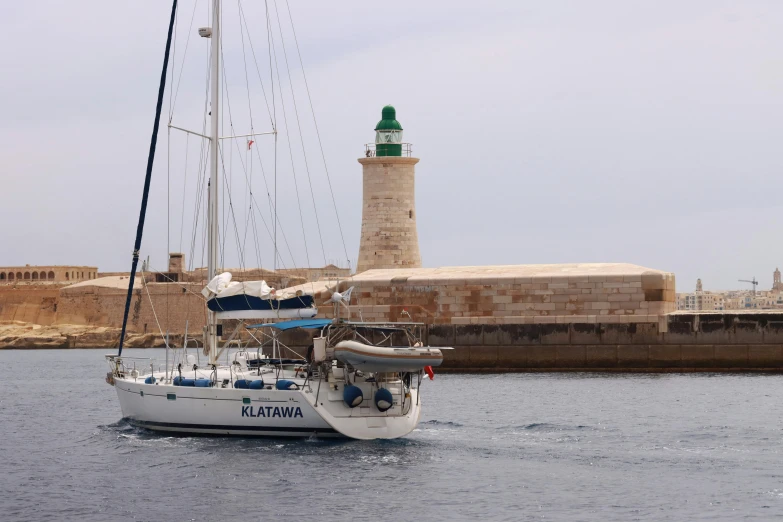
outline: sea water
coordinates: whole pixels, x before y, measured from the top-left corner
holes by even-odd
[[[424,413],[418,428],[406,438],[388,441],[236,438],[163,435],[132,427],[122,420],[115,390],[103,381],[107,368],[100,350],[0,351],[0,520],[72,520],[95,521],[118,520],[481,520],[771,520],[783,516],[783,375],[672,374],[541,374],[439,375],[423,384]],[[129,350],[126,355],[164,357],[162,350]]]

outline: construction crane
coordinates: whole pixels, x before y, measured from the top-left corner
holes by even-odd
[[[742,282],[751,283],[753,286],[753,294],[755,297],[756,291],[756,286],[760,283],[755,279],[755,275],[752,279],[753,280],[739,280],[737,281]]]

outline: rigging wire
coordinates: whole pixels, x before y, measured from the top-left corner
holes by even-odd
[[[184,166],[183,178],[183,182],[182,205],[181,204],[182,211],[180,219],[180,234],[178,251],[182,253],[182,245],[184,229],[185,207],[185,201],[187,190],[187,184],[189,147],[189,138],[190,134],[186,132],[185,140],[186,138]]]
[[[233,202],[233,199],[231,191],[231,187],[227,185],[226,176],[222,176],[223,184],[227,191],[228,195],[228,200],[229,214],[234,225],[234,232],[237,248],[239,250],[240,258],[240,266],[239,268],[244,270],[244,253],[240,239]],[[223,173],[225,173],[224,153],[221,147],[219,149],[220,159],[220,163]]]
[[[249,182],[248,191],[251,197],[249,201],[248,221],[254,218],[253,211],[252,185],[253,173],[253,156],[250,150],[252,147],[252,134],[254,134],[254,122],[251,97],[249,80],[247,68],[247,59],[245,47],[245,33],[243,27],[241,15],[239,19],[240,36],[242,47],[242,51],[248,108],[250,123],[250,132],[251,136],[248,140],[248,147],[246,153],[249,157],[248,162],[250,166],[249,173]],[[254,242],[258,265],[262,266],[255,227],[254,227]],[[241,14],[241,0],[237,0],[238,10]],[[245,237],[245,242],[247,235],[247,224],[246,222]],[[246,207],[248,202],[246,193]]]
[[[251,191],[251,196],[255,204],[254,207],[266,229],[268,235],[272,240],[273,235],[266,220],[264,218],[254,194]],[[280,227],[283,240],[288,250],[292,263],[295,261],[289,244],[284,229]],[[239,159],[245,177],[246,185],[248,182],[247,170],[244,163],[240,155]],[[281,255],[279,259],[285,269],[285,264]],[[239,147],[238,143],[234,140],[232,140],[237,148]]]
[[[295,164],[291,144],[285,101],[284,97],[281,92],[280,100],[285,127],[287,147],[289,152],[289,156],[291,163],[292,174],[299,211],[300,221],[304,240],[305,254],[308,267],[311,266],[307,241],[307,237],[302,210],[300,194],[297,181]],[[280,84],[280,77],[276,49],[274,43],[274,38],[271,42],[275,68],[274,71],[277,76],[278,84]],[[275,216],[277,222],[277,210]]]
[[[196,194],[194,204],[191,248],[189,253],[190,261],[189,269],[194,269],[196,241],[203,197],[204,192],[202,188],[205,178],[209,158],[209,154],[207,149],[208,139],[202,138],[200,148],[198,177],[195,189]],[[202,134],[206,134],[207,119],[209,104],[209,91],[211,71],[210,64],[210,54],[208,51],[207,56],[206,77],[204,95],[204,104],[202,126]],[[202,236],[201,265],[204,266],[205,237],[206,227],[203,227]],[[209,3],[207,3],[207,11],[209,8]]]
[[[166,237],[167,241],[166,248],[166,258],[170,258],[171,249],[170,246],[171,224],[171,126],[167,127],[167,139],[166,143],[167,147],[166,198],[166,208],[167,218]],[[170,85],[173,86],[174,82],[174,75],[176,67],[176,48],[179,19],[178,11],[175,16],[174,32],[172,42],[172,55],[171,59],[172,63]],[[166,305],[165,307],[167,328],[170,326],[169,289],[170,287],[166,286]],[[173,90],[170,86],[169,91],[169,114],[171,119],[172,109],[172,96]],[[168,351],[168,336],[166,336],[166,348]],[[184,56],[183,58],[183,70],[184,68]]]
[[[258,75],[268,115],[270,118],[270,123],[274,129],[275,123],[269,103],[264,85],[258,64],[249,29],[242,5],[240,0],[238,0],[240,19],[240,29],[243,22],[244,23],[245,29],[245,33],[247,35],[248,41],[256,68],[257,75]]]
[[[255,208],[266,229],[268,235],[270,239],[273,239],[273,234],[266,220],[260,210],[260,206],[255,198],[255,194],[251,194],[255,204]],[[295,264],[294,259],[289,242],[285,233],[285,229],[281,226],[280,227],[281,236],[289,254],[292,263]],[[248,181],[247,175],[247,171],[240,156],[240,163],[242,164],[246,182]],[[285,264],[281,254],[279,260],[285,269]]]
[[[170,93],[169,116],[169,123],[171,123],[179,92],[179,88],[181,84],[185,61],[193,28],[193,24],[198,4],[198,0],[196,0],[192,14],[184,50],[180,69],[176,87],[173,91],[173,105],[171,101],[171,90]],[[172,84],[174,71],[172,68]],[[175,39],[176,37],[176,28],[175,30]],[[178,20],[177,25],[178,27]]]
[[[304,82],[315,127],[317,137],[326,175],[331,197],[344,250],[345,255],[349,268],[351,264],[348,254],[338,210],[325,155],[320,133],[306,76],[295,27],[288,0],[285,0],[294,39],[304,80]]]
[[[260,147],[256,146],[255,154],[261,169],[274,228],[271,236],[275,247],[274,266],[276,270],[279,263],[284,269],[286,264],[277,243],[278,227],[292,262],[294,260],[290,245],[280,221],[277,205],[277,150],[279,138],[277,132],[275,78],[282,88],[272,17],[275,16],[282,44],[286,70],[288,75],[295,116],[320,240],[325,266],[326,258],[324,245],[309,165],[307,158],[300,118],[292,81],[291,70],[283,35],[283,31],[276,0],[275,1],[275,13],[270,13],[269,1],[265,1],[266,18],[272,104],[270,116],[274,132],[274,200],[270,193],[269,186],[260,153]],[[233,222],[235,239],[241,258],[240,267],[246,271],[247,234],[250,232],[255,239],[256,256],[261,269],[261,253],[258,241],[259,228],[255,214],[256,211],[269,235],[270,230],[252,189],[252,178],[254,163],[253,152],[249,146],[245,151],[239,150],[238,159],[242,166],[248,191],[245,196],[244,238],[240,241],[236,211],[232,198],[233,148],[228,151],[219,145],[221,168],[224,174],[223,185],[224,199],[230,203],[223,208],[223,236],[221,258],[225,265],[227,235],[231,234],[227,229]],[[244,38],[246,34],[263,93],[268,113],[270,110],[269,102],[249,30],[245,32],[248,27],[241,0],[237,1],[240,16],[240,32],[242,39],[242,48],[251,134],[254,134],[254,119],[248,72],[247,56]],[[205,140],[202,140],[199,162],[199,170],[196,201],[194,205],[193,240],[191,247],[190,263],[191,269],[195,259],[196,239],[198,232],[200,208],[205,205],[202,188],[209,153],[205,151]],[[308,266],[310,262],[301,197],[296,176],[296,170],[288,124],[285,96],[281,90],[280,99],[286,131],[286,140],[294,178],[300,221],[305,242],[305,250]],[[235,130],[230,107],[230,94],[228,90],[225,59],[222,64],[225,88],[221,101],[228,109],[228,125],[233,136]],[[187,184],[187,169],[189,150],[189,142],[186,138],[185,151],[185,173],[183,181],[183,205],[180,235],[180,251],[182,245],[184,226],[184,207]],[[173,115],[183,73],[182,67],[179,71],[177,88],[173,97],[169,95],[170,119]],[[326,161],[322,143],[318,132],[319,145],[325,170]],[[170,187],[167,187],[167,211],[170,220]],[[311,112],[315,123],[312,99],[307,86],[307,93]],[[336,214],[337,212],[336,202],[330,179],[329,186]],[[344,249],[347,253],[342,229],[338,214],[337,218]],[[297,40],[296,44],[300,65],[302,64],[301,52]],[[167,248],[170,248],[170,231],[167,231]],[[209,91],[209,71],[208,71],[206,93]],[[291,18],[290,6],[286,2],[289,18]],[[206,227],[202,224],[202,236],[206,234]],[[205,129],[207,119],[205,110],[204,123]],[[227,123],[223,120],[222,125],[224,129]],[[291,19],[295,41],[296,36]],[[175,73],[172,69],[172,83]],[[230,158],[224,158],[227,151]],[[206,243],[202,237],[202,247]],[[194,14],[198,7],[194,5]],[[226,167],[228,167],[228,176],[226,176]],[[204,252],[202,248],[202,265]],[[192,15],[191,27],[194,19]],[[240,148],[238,140],[236,146]],[[186,42],[185,53],[188,47]]]
[[[183,291],[183,293],[187,293],[197,297],[201,300],[206,303],[207,301],[200,292],[193,292],[189,287],[170,277],[167,272],[162,272],[154,267],[148,266],[149,273],[155,274],[155,275],[167,280],[167,282],[175,285],[180,287]]]
[[[145,288],[153,315],[160,334],[164,341],[166,350],[169,350],[168,337],[164,335],[156,312],[154,306],[154,304],[149,291],[149,288],[146,282],[145,273],[142,266],[141,273],[142,284],[144,288]]]
[[[252,190],[252,186],[251,181],[248,175],[248,169],[246,164],[242,157],[238,142],[232,138],[232,141],[238,149],[238,157],[243,169],[246,184],[250,196],[255,205],[258,210],[259,206]],[[226,106],[229,116],[229,120],[233,127],[233,118],[230,100],[231,100],[228,84],[226,80],[225,66],[224,64],[224,90],[226,98]],[[280,232],[287,249],[292,262],[295,266],[294,258],[284,228],[279,222],[277,226],[280,230]],[[269,203],[272,210],[272,215],[277,217],[277,209],[270,197]],[[278,259],[285,268],[285,266],[279,248],[276,248]],[[269,228],[259,210],[259,215],[264,223],[269,233]],[[275,234],[271,234],[270,237],[276,244],[276,239]],[[263,173],[266,186],[266,178],[262,167],[262,175]],[[260,156],[257,148],[256,150],[260,162]],[[225,64],[225,60],[222,61]]]
[[[224,192],[228,189],[228,196],[230,203],[230,210],[229,214],[234,224],[234,230],[240,255],[239,264],[240,271],[246,272],[245,251],[245,242],[239,240],[239,232],[236,220],[230,183],[226,183],[224,149],[219,143],[220,159],[223,175],[223,186]],[[223,75],[223,88],[224,104],[229,110],[222,113],[228,112],[229,126],[232,136],[235,132],[232,113],[230,107],[230,95],[228,90],[227,75],[225,69],[225,58],[222,61]],[[229,146],[230,152],[229,169],[231,169],[231,164],[233,157],[233,148]],[[239,158],[245,170],[245,166],[242,160],[240,151]],[[244,239],[246,240],[247,225],[246,221]],[[233,143],[235,138],[230,138]],[[248,183],[248,189],[250,189],[249,180]],[[245,198],[247,198],[247,192],[245,192]],[[225,252],[225,246],[222,248]],[[225,243],[225,236],[224,241],[223,246]]]
[[[273,110],[269,108],[269,103],[258,63],[258,61],[253,44],[250,30],[241,3],[239,4],[240,18],[240,23],[244,23],[245,31],[251,51],[252,56],[266,106],[268,115],[273,129],[276,133],[276,117],[273,113]],[[270,203],[270,220],[274,220],[274,212],[272,202],[272,198],[258,147],[257,146],[256,152],[261,168],[268,200]],[[270,78],[273,83],[273,80],[270,66]],[[272,93],[274,96],[274,85],[272,82]],[[269,39],[266,40],[268,44]],[[271,65],[271,57],[270,62]]]
[[[320,243],[325,267],[327,264],[326,259],[326,255],[317,208],[307,156],[301,126],[291,74],[282,28],[280,21],[279,12],[276,0],[274,0],[275,13],[280,34],[281,47],[282,47],[287,74],[291,91],[291,95],[300,141],[302,148],[302,153],[310,191],[318,233]]]
[[[277,271],[278,249],[277,237],[278,219],[277,194],[277,189],[278,139],[276,113],[276,105],[274,85],[274,74],[272,68],[272,63],[273,43],[271,26],[269,14],[268,0],[264,0],[265,8],[267,35],[270,81],[271,90],[272,94],[273,128],[275,132],[274,137],[274,215],[274,265],[273,269]]]
[[[167,130],[167,198],[167,241],[166,254],[169,258],[171,251],[170,246],[170,191],[170,150],[171,152],[170,144],[171,130],[170,126]],[[170,325],[169,318],[169,297],[168,286],[166,289],[166,322],[167,326]]]

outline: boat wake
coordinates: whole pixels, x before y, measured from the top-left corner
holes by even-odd
[[[111,424],[97,426],[97,428],[103,431],[113,432],[120,433],[125,433],[138,432],[143,430],[134,426],[126,419],[124,418]]]
[[[512,425],[500,426],[494,429],[501,431],[524,431],[547,432],[560,432],[565,431],[588,430],[592,429],[590,426],[580,425],[571,426],[542,422],[540,423],[533,423],[525,425]]]
[[[435,419],[429,421],[421,422],[419,426],[433,426],[445,428],[460,428],[465,426],[461,423],[450,421],[440,421]]]

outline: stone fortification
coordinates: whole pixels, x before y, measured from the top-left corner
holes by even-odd
[[[429,324],[440,324],[611,323],[655,323],[660,316],[675,310],[674,274],[629,264],[615,263],[590,263],[584,264],[488,266],[377,270],[363,272],[340,284],[341,290],[354,285],[351,307],[351,318],[369,321],[414,321]],[[323,307],[322,314],[332,313]]]
[[[417,268],[421,266],[416,220],[415,199],[415,164],[419,162],[418,158],[386,156],[362,158],[357,161],[363,165],[363,199],[361,237],[357,273],[372,269],[407,268]]]
[[[187,323],[189,335],[200,339],[201,331],[206,321],[205,301],[200,292],[206,283],[198,276],[203,275],[199,270],[185,273],[186,281],[174,282],[156,282],[158,274],[146,274],[147,285],[143,285],[140,277],[136,278],[127,331],[139,333],[159,333],[156,318],[164,332],[168,329],[173,334],[183,334]],[[119,328],[122,324],[128,284],[128,276],[112,276],[67,286],[60,290],[54,324],[73,324],[92,325]],[[301,283],[304,279],[259,269],[243,271],[228,269],[237,281],[249,280],[261,276],[272,286],[288,282]]]
[[[203,287],[202,283],[148,283],[145,288],[140,278],[136,278],[128,323],[128,331],[139,333],[159,333],[155,314],[163,330],[179,334],[184,333],[186,320],[188,323],[188,329],[195,337],[199,337],[206,318],[203,295],[199,294]],[[76,284],[61,289],[58,301],[55,325],[67,324],[90,325],[117,328],[121,327],[127,293],[128,277],[114,276]]]
[[[56,315],[60,289],[64,286],[56,283],[46,284],[22,284],[0,285],[0,321],[18,321],[43,325],[53,325]]]

